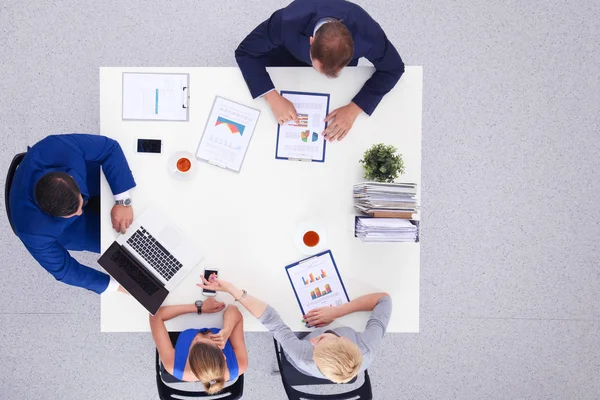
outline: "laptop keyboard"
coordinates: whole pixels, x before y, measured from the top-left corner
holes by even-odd
[[[172,255],[148,232],[141,226],[127,241],[130,246],[164,278],[168,281],[184,266]]]
[[[139,269],[143,267],[137,265],[120,251],[116,251],[110,256],[111,260],[119,266],[123,272],[124,272],[138,284],[142,290],[150,296],[157,292],[160,288],[151,278],[146,275],[147,274]]]

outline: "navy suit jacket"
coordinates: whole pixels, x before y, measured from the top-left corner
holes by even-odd
[[[366,113],[371,115],[385,94],[393,88],[404,72],[404,65],[397,51],[387,38],[381,27],[359,6],[344,0],[296,0],[286,7],[277,11],[266,21],[261,24],[242,41],[235,53],[236,59],[252,95],[255,99],[275,87],[266,70],[266,66],[273,65],[284,66],[275,59],[281,47],[306,65],[311,65],[309,40],[318,21],[329,17],[341,20],[351,33],[354,41],[354,53],[350,65],[355,65],[359,58],[366,57],[377,69],[353,100]]]
[[[72,134],[49,136],[31,147],[16,171],[10,193],[11,218],[16,232],[18,236],[35,259],[59,281],[72,285],[86,288],[99,294],[106,289],[109,281],[108,275],[94,269],[82,265],[70,255],[64,244],[76,244],[68,247],[73,250],[96,248],[99,253],[100,243],[87,244],[82,236],[85,232],[85,214],[70,218],[54,217],[44,212],[38,207],[34,194],[35,183],[45,174],[54,171],[66,172],[74,178],[85,200],[92,196],[99,196],[101,166],[113,193],[118,194],[135,187],[135,182],[119,143],[109,138],[97,135]]]

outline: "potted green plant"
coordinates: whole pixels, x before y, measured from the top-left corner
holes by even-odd
[[[382,143],[374,145],[365,152],[360,162],[364,167],[365,171],[364,178],[370,181],[383,182],[393,182],[400,174],[404,174],[405,170],[404,163],[402,155],[397,153],[397,148],[391,145],[386,145]]]

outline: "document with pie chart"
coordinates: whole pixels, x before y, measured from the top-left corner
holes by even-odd
[[[329,108],[329,94],[312,93],[285,91],[281,91],[281,95],[293,104],[297,113],[297,120],[289,121],[282,125],[278,126],[276,150],[276,158],[288,160],[324,162],[325,158],[326,142],[322,134],[326,127],[324,120],[328,114]]]
[[[196,153],[196,158],[224,168],[239,172],[241,167],[260,114],[260,111],[218,96],[215,100]]]

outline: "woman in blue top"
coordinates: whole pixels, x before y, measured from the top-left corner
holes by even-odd
[[[209,298],[201,304],[199,310],[197,304],[165,306],[160,308],[156,315],[150,315],[150,325],[153,337],[161,360],[166,371],[182,381],[201,381],[207,393],[214,394],[222,390],[226,382],[235,379],[247,369],[248,359],[243,332],[243,320],[240,311],[233,305],[229,305],[224,313],[223,328],[197,329],[189,329],[180,333],[174,349],[164,322],[183,314],[190,313],[214,313],[225,309],[225,304],[217,301],[213,298]]]

